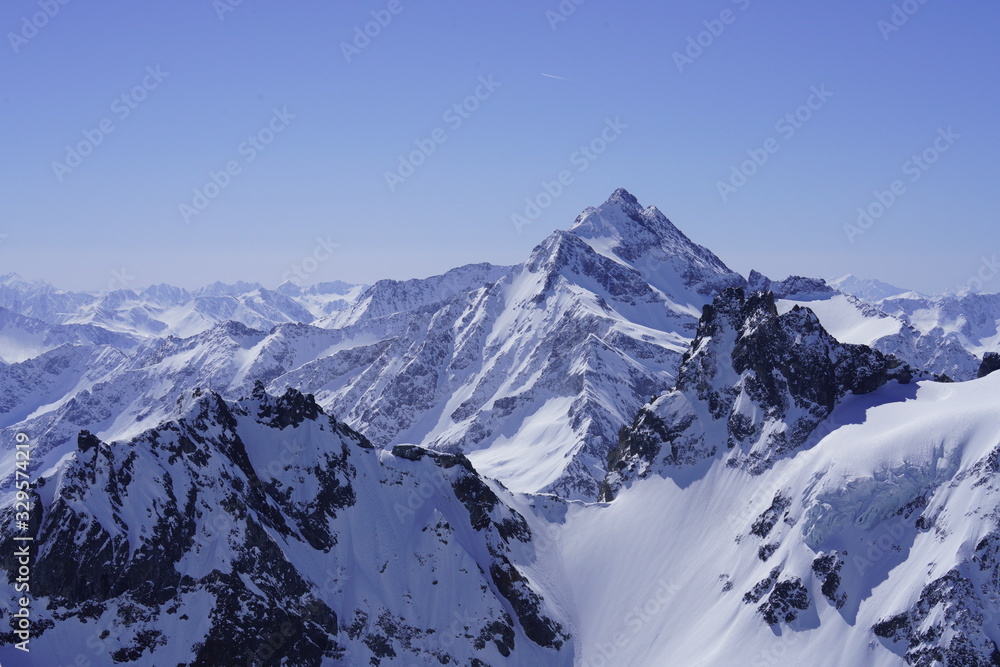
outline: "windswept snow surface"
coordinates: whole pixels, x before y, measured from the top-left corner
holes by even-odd
[[[840,427],[811,448],[757,477],[716,462],[669,478],[650,478],[626,490],[609,505],[569,503],[564,518],[554,526],[559,557],[573,599],[580,665],[809,665],[818,667],[905,666],[900,649],[873,635],[872,625],[914,605],[924,586],[970,558],[980,540],[996,529],[1000,484],[996,475],[977,472],[1000,448],[1000,373],[980,380],[959,384],[921,382],[915,399],[906,399],[907,389],[896,384],[879,391],[883,404],[867,409],[863,422]],[[768,626],[742,597],[777,566],[782,578],[799,577],[811,592],[811,606],[789,625]],[[835,550],[845,555],[840,589],[847,601],[840,610],[819,593],[822,583],[811,568],[818,554]],[[756,518],[767,509],[778,492],[791,500],[787,515],[764,540],[750,532]],[[847,405],[831,418],[836,424],[856,421],[857,406]],[[983,629],[990,639],[1000,643],[1000,629],[994,620]],[[766,543],[778,545],[765,563],[757,550]],[[918,516],[926,517],[927,528],[915,528]]]
[[[796,305],[810,308],[818,317],[826,330],[841,342],[851,344],[863,344],[871,346],[874,342],[881,338],[898,334],[904,325],[900,320],[886,315],[881,315],[866,309],[856,301],[845,295],[835,295],[828,299],[807,301],[781,300],[778,304],[779,313],[789,312]]]
[[[897,287],[879,280],[858,278],[851,273],[836,279],[826,281],[830,286],[845,294],[849,294],[863,301],[870,303],[877,303],[887,298],[910,294],[917,295],[913,291]]]

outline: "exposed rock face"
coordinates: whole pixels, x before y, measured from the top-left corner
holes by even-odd
[[[908,610],[877,623],[873,628],[874,634],[892,646],[902,647],[906,663],[915,667],[932,667],[938,665],[969,667],[994,667],[1000,664],[1000,649],[990,636],[997,626],[994,601],[1000,589],[998,552],[1000,545],[997,532],[980,541],[971,563],[953,569],[924,587],[917,602]]]
[[[525,662],[568,662],[560,651],[571,639],[517,562],[532,545],[532,533],[525,519],[506,504],[502,487],[495,488],[478,476],[465,456],[429,452],[418,447],[398,448],[393,456],[375,449],[364,437],[326,415],[311,396],[290,390],[280,397],[269,396],[259,383],[250,398],[229,403],[213,392],[189,397],[184,416],[125,442],[105,443],[87,431],[79,434],[76,452],[57,472],[38,481],[30,533],[35,542],[32,596],[49,600],[47,610],[36,609],[35,630],[53,647],[62,637],[83,647],[89,634],[99,642],[113,635],[115,663],[216,665],[227,664],[394,664],[398,660],[461,664],[494,664],[509,655]],[[454,603],[416,613],[413,600],[436,591]],[[5,531],[0,540],[5,566],[12,573],[13,536]],[[1,520],[14,523],[6,509]]]
[[[767,538],[771,533],[775,526],[781,518],[787,517],[787,511],[791,503],[789,499],[785,497],[779,492],[775,496],[770,507],[759,515],[751,527],[750,532],[751,534],[761,538]]]
[[[978,372],[978,378],[984,377],[1000,369],[1000,353],[991,352],[987,352],[984,356],[982,363]]]
[[[827,284],[825,280],[798,276],[791,276],[781,281],[773,281],[755,270],[751,270],[748,280],[748,292],[771,291],[777,299],[796,299],[829,297],[837,293],[835,289]]]
[[[767,468],[777,459],[801,447],[845,395],[871,393],[891,379],[909,383],[913,373],[909,367],[865,346],[841,344],[825,331],[812,311],[798,306],[779,316],[772,292],[755,292],[747,295],[739,288],[726,290],[704,309],[693,344],[683,359],[675,388],[646,405],[619,437],[619,445],[609,456],[609,472],[601,496],[609,500],[621,485],[667,467],[688,466],[726,451],[728,463],[756,473]]]
[[[884,299],[878,303],[878,309],[905,322],[904,339],[894,336],[878,341],[877,346],[884,351],[900,350],[898,356],[929,372],[944,374],[957,381],[974,379],[981,364],[979,357],[985,350],[997,353],[996,342],[1000,327],[1000,294],[968,293],[960,296],[948,295],[929,297],[913,294],[906,294]]]
[[[538,645],[547,648],[560,649],[569,637],[563,630],[560,624],[545,616],[542,600],[510,560],[508,545],[513,540],[526,544],[531,542],[532,534],[524,518],[515,512],[502,513],[502,501],[474,470],[468,459],[464,456],[433,452],[412,446],[398,446],[393,449],[393,454],[409,460],[420,460],[427,457],[443,469],[454,470],[450,484],[456,499],[462,503],[468,511],[472,529],[486,533],[486,546],[493,560],[489,566],[489,573],[498,592],[510,603],[525,634]],[[503,518],[495,519],[500,514]]]
[[[348,289],[350,301],[322,316],[328,300],[288,286],[273,293],[254,285],[218,286],[194,294],[165,288],[85,300],[89,307],[108,310],[98,321],[132,333],[108,337],[66,337],[73,347],[49,351],[50,357],[0,369],[0,407],[9,408],[13,422],[30,417],[24,427],[51,434],[44,447],[72,443],[84,428],[111,438],[134,436],[137,426],[152,428],[167,418],[177,396],[201,386],[232,400],[248,395],[257,381],[276,395],[290,387],[315,396],[318,404],[383,448],[415,443],[433,450],[465,453],[486,473],[519,492],[553,492],[568,498],[595,500],[617,432],[658,388],[674,384],[681,357],[694,334],[701,308],[723,289],[746,283],[708,249],[693,242],[653,206],[644,207],[626,190],[617,190],[601,205],[586,209],[570,229],[553,232],[518,266],[467,265],[424,280],[380,281],[370,287],[331,285],[329,297]],[[46,324],[11,314],[10,335],[60,339],[44,332]],[[535,456],[521,467],[489,468],[507,446]],[[52,395],[31,405],[16,402],[34,388],[28,378],[37,378]],[[123,355],[105,347],[122,338],[130,344]],[[182,324],[151,331],[168,314]],[[183,317],[176,311],[191,299],[199,305]],[[0,309],[0,348],[4,347],[4,312]],[[144,314],[152,320],[128,323]],[[539,435],[550,428],[558,437]]]
[[[765,623],[769,625],[776,625],[780,623],[791,623],[797,618],[800,612],[809,609],[811,601],[808,591],[797,577],[777,582],[766,600],[758,609]]]
[[[840,592],[841,578],[841,571],[845,562],[839,553],[834,552],[820,555],[813,561],[812,568],[813,572],[822,583],[821,591],[830,603],[838,609],[843,608],[847,601],[847,594]]]

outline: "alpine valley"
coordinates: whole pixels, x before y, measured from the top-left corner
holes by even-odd
[[[468,265],[428,279],[351,284],[213,285],[193,291],[167,286],[77,294],[10,275],[0,277],[0,557],[7,593],[0,596],[0,662],[4,665],[454,665],[651,666],[980,667],[1000,665],[1000,372],[1000,294],[966,293],[928,296],[869,279],[742,276],[622,189],[543,241],[519,266]]]

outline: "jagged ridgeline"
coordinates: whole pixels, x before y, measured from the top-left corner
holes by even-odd
[[[4,275],[0,282],[0,464],[14,471],[13,452],[23,435],[30,440],[31,513],[19,518],[11,484],[0,500],[0,566],[11,584],[20,566],[13,538],[31,536],[31,654],[16,650],[15,588],[0,598],[0,661],[5,665],[430,665],[598,667],[629,665],[871,667],[1000,665],[1000,539],[1000,295],[966,293],[932,298],[872,280],[742,277],[675,227],[661,212],[621,190],[539,244],[522,265],[468,265],[431,278],[361,285],[213,285],[193,292],[164,285],[84,295]]]
[[[516,563],[533,558],[532,533],[525,519],[505,502],[510,493],[479,476],[465,457],[409,447],[390,452],[375,449],[364,437],[325,414],[312,398],[293,390],[273,398],[259,383],[250,398],[230,403],[211,391],[184,397],[184,415],[127,441],[107,443],[83,431],[69,461],[34,484],[32,596],[36,599],[31,664],[63,664],[80,656],[91,664],[235,665],[322,664],[497,664],[510,657],[522,664],[572,664],[569,633]],[[12,572],[13,535],[5,529],[0,544],[6,570]],[[14,522],[9,507],[0,514],[4,527]],[[0,639],[11,644],[15,638],[6,631]]]
[[[721,455],[729,466],[738,466],[756,474],[803,446],[845,396],[868,394],[891,380],[906,384],[912,381],[916,371],[897,359],[862,345],[843,344],[828,333],[813,312],[797,305],[779,316],[772,291],[745,292],[741,288],[729,288],[704,308],[694,340],[683,358],[675,387],[642,408],[630,425],[620,431],[617,447],[609,454],[608,475],[602,488],[602,498],[610,501],[621,486],[654,472],[689,465]]]
[[[676,385],[681,361],[696,334],[701,310],[726,288],[772,291],[780,314],[797,305],[808,307],[837,341],[864,345],[912,366],[959,381],[976,378],[1000,339],[1000,295],[976,294],[932,297],[849,276],[829,284],[820,279],[795,277],[775,282],[755,271],[745,280],[708,249],[691,240],[654,206],[645,206],[621,188],[600,205],[586,209],[568,230],[557,230],[536,247],[524,263],[513,266],[467,265],[422,280],[381,280],[370,286],[333,282],[304,287],[287,282],[271,290],[255,283],[216,284],[192,291],[165,285],[95,294],[70,292],[11,276],[0,276],[0,425],[46,435],[40,447],[55,448],[74,442],[81,429],[99,433],[104,440],[129,439],[172,418],[177,396],[200,387],[234,401],[249,394],[258,380],[276,395],[289,388],[313,394],[320,405],[384,449],[405,443],[467,455],[479,471],[517,492],[543,492],[586,501],[597,500],[621,426],[630,423],[648,398]]]

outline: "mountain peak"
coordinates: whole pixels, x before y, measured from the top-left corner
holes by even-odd
[[[623,188],[619,188],[600,206],[587,208],[577,219],[569,232],[583,239],[605,239],[613,241],[620,245],[660,245],[663,241],[684,238],[682,233],[655,207],[643,208],[637,198]]]
[[[22,291],[36,290],[47,291],[51,291],[55,289],[47,282],[40,280],[29,280],[24,278],[18,274],[13,272],[4,275],[0,275],[0,285]]]
[[[826,281],[830,286],[843,293],[852,295],[861,300],[874,303],[889,298],[907,293],[909,290],[878,280],[860,278],[852,274],[848,274],[834,280]]]
[[[606,202],[615,202],[636,207],[641,208],[637,198],[624,188],[617,188],[612,194]]]
[[[618,188],[602,205],[586,209],[568,232],[587,244],[595,251],[620,263],[634,266],[647,281],[669,294],[679,296],[678,285],[683,289],[692,288],[701,295],[713,294],[725,287],[741,285],[745,282],[707,249],[693,242],[670,221],[660,210],[653,206],[643,208],[635,196],[623,188]],[[664,271],[677,276],[679,281],[667,276]]]

